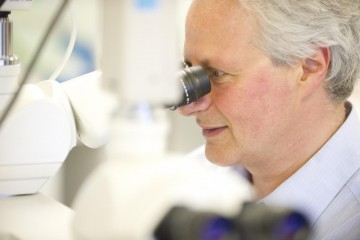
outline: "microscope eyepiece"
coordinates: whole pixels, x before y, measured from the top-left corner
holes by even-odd
[[[207,94],[211,91],[211,85],[208,76],[201,66],[193,66],[191,67],[186,67],[182,69],[178,72],[178,78],[180,82],[182,90],[182,98],[179,104],[168,107],[172,110],[176,110],[178,107],[186,105],[196,101]]]

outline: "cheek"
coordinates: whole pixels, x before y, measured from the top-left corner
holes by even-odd
[[[245,101],[254,106],[265,115],[265,116],[269,114],[280,113],[285,106],[291,102],[294,95],[294,86],[291,85],[291,76],[287,76],[286,71],[275,71],[277,70],[267,71],[266,69],[263,71],[258,71],[258,73],[251,78],[247,85],[243,88],[244,100]]]
[[[221,94],[217,96],[217,100],[218,108],[221,109],[223,114],[227,119],[231,125],[235,138],[244,137],[249,137],[257,138],[261,135],[263,136],[271,131],[271,129],[278,128],[287,117],[290,117],[291,113],[292,97],[292,90],[290,86],[288,86],[286,80],[279,78],[268,78],[268,75],[260,73],[250,79],[246,83],[244,82],[235,86],[230,86],[223,90]]]

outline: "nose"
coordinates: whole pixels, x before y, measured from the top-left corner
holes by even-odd
[[[183,115],[186,116],[194,116],[199,113],[205,111],[210,107],[211,103],[211,95],[209,94],[207,94],[196,101],[191,103],[187,105],[182,106],[178,108],[178,112]]]

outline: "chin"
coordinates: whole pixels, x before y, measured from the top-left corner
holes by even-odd
[[[206,158],[212,163],[216,165],[225,167],[228,166],[233,166],[238,164],[238,161],[234,159],[238,159],[239,158],[234,158],[230,152],[231,151],[227,151],[224,146],[215,147],[206,145],[205,152]]]

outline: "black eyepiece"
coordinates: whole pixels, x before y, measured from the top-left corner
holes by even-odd
[[[199,99],[207,94],[211,91],[211,86],[210,81],[207,75],[201,66],[195,66],[191,67],[186,67],[182,69],[178,72],[178,76],[183,92],[181,102],[175,105],[168,107],[172,110],[174,110],[181,106],[189,104]]]

